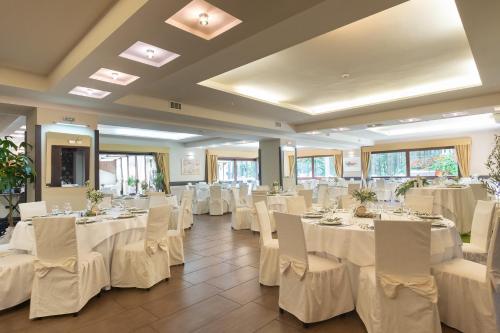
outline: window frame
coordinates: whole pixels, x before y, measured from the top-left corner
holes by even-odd
[[[221,182],[239,182],[242,180],[238,180],[237,165],[237,161],[246,161],[255,162],[256,164],[256,169],[257,173],[255,179],[259,181],[259,171],[260,173],[259,167],[258,158],[246,158],[226,157],[218,157],[217,162],[222,161],[229,161],[233,162],[233,171],[234,179],[232,180],[223,180],[217,179]],[[216,176],[219,178],[219,175]],[[217,169],[218,171],[218,167],[217,165]]]
[[[307,180],[316,179],[329,178],[338,177],[338,175],[332,176],[333,177],[321,176],[315,176],[315,166],[314,168],[315,163],[314,159],[317,158],[331,157],[336,158],[336,155],[313,155],[311,156],[303,156],[297,157],[297,180]],[[299,177],[298,174],[298,160],[300,159],[311,159],[311,163],[312,163],[311,167],[311,171],[312,177]],[[334,165],[335,167],[335,163],[334,161]]]
[[[411,176],[410,152],[417,151],[439,150],[448,149],[453,149],[456,155],[456,150],[454,146],[440,146],[436,147],[413,148],[393,150],[389,150],[381,151],[370,152],[370,164],[372,160],[371,155],[375,154],[392,153],[403,152],[405,153],[406,169],[406,176],[369,176],[371,179],[382,178],[386,179],[391,178],[414,178],[417,176]],[[435,176],[426,176],[423,178],[428,178],[432,179],[437,177]],[[461,177],[460,168],[458,167],[458,176],[456,177]],[[457,164],[458,165],[458,161]]]

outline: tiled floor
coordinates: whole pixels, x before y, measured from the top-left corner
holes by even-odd
[[[0,312],[0,332],[89,332],[93,333],[106,332],[220,332],[305,332],[298,320],[288,314],[278,315],[278,287],[261,287],[258,282],[258,263],[259,259],[258,236],[249,231],[232,231],[230,227],[230,215],[215,217],[205,215],[195,217],[195,227],[187,233],[185,242],[186,266],[172,267],[172,277],[169,282],[162,282],[149,291],[130,289],[113,289],[90,301],[77,317],[63,316],[33,321],[28,320],[29,302],[12,309]],[[346,315],[309,327],[306,332],[365,332],[364,326],[354,311]],[[443,332],[457,332],[445,327]]]

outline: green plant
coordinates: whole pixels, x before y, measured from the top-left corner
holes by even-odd
[[[13,226],[13,191],[20,188],[26,184],[34,182],[35,176],[32,159],[26,155],[27,151],[31,146],[24,142],[19,145],[15,144],[9,136],[0,139],[0,192],[9,192],[8,200],[9,208],[8,220],[9,226]]]
[[[500,195],[500,135],[495,135],[495,146],[488,157],[487,161],[485,165],[489,172],[489,179],[483,181],[489,193],[495,195]]]
[[[362,204],[368,203],[369,202],[373,202],[377,201],[377,198],[376,193],[366,188],[361,188],[363,189],[356,190],[352,193],[352,197],[358,201]]]
[[[153,176],[152,182],[153,181],[154,186],[157,191],[161,191],[163,189],[163,185],[164,177],[162,173],[158,172]]]
[[[135,179],[134,177],[130,176],[129,178],[128,176],[127,182],[128,186],[136,186],[138,184],[139,180]]]
[[[149,186],[147,182],[146,181],[142,181],[141,184],[141,188],[143,192],[144,190],[144,192],[148,190],[149,188]]]
[[[95,190],[93,186],[89,183],[91,182],[87,180],[85,184],[87,188],[86,191],[86,197],[90,202],[92,206],[93,207],[97,206],[103,199],[104,197],[104,193],[98,190]]]
[[[413,179],[405,182],[398,186],[395,191],[396,196],[404,196],[408,190],[416,186],[417,183],[418,185],[418,179]],[[422,185],[428,185],[429,183],[427,179],[421,177]]]

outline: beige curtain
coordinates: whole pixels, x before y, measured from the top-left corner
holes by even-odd
[[[213,183],[213,182],[217,181],[218,177],[217,172],[217,165],[218,159],[217,155],[212,155],[207,152],[206,156],[207,170],[207,180],[209,184]]]
[[[369,152],[361,151],[361,160],[362,176],[365,180],[366,179],[368,178],[368,175],[370,160],[371,153]]]
[[[154,154],[158,170],[163,174],[163,182],[164,192],[168,194],[170,193],[170,183],[169,162],[169,154],[167,153],[156,153]]]
[[[469,144],[459,144],[455,146],[455,148],[457,159],[458,164],[460,171],[462,177],[469,177],[470,175],[470,167],[471,149],[471,145]]]
[[[343,177],[343,154],[342,152],[339,154],[335,155],[335,168],[337,176],[338,177]]]
[[[289,169],[289,175],[290,177],[294,177],[295,175],[295,162],[296,158],[294,153],[293,155],[288,155]]]

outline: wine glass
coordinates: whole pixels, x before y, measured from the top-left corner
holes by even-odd
[[[65,202],[63,207],[64,213],[64,214],[68,215],[72,213],[72,207],[70,203],[69,202]]]
[[[52,215],[58,215],[59,213],[59,206],[57,205],[52,205],[51,211]]]

